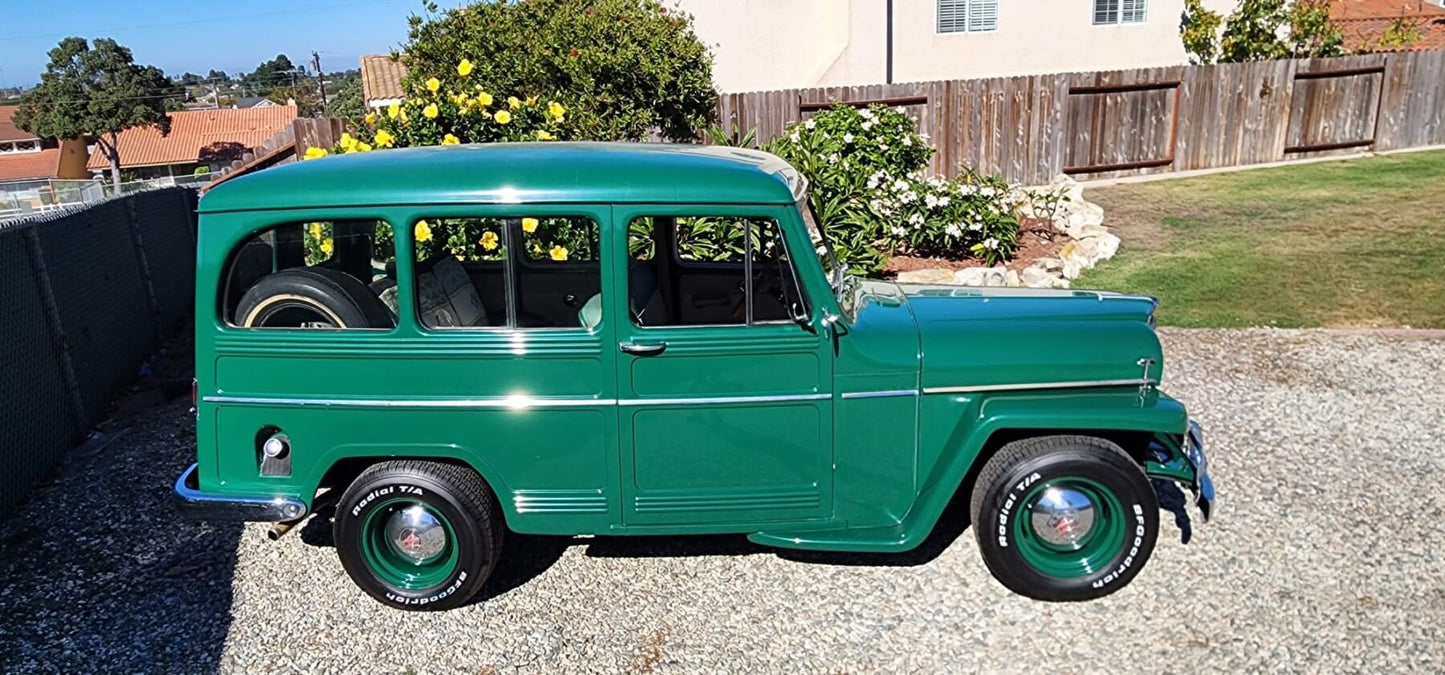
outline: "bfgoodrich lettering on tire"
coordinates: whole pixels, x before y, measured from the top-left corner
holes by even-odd
[[[1155,494],[1142,468],[1114,443],[1091,436],[1049,436],[1019,440],[1002,447],[980,472],[972,495],[970,515],[983,559],[994,577],[1011,590],[1032,598],[1050,601],[1080,601],[1101,597],[1124,587],[1138,574],[1152,552],[1157,538],[1159,512]]]
[[[352,580],[370,595],[387,605],[406,610],[440,610],[456,607],[472,599],[492,572],[501,547],[504,528],[491,491],[478,474],[464,467],[424,461],[390,461],[371,466],[350,485],[339,502],[334,521],[334,537],[341,562]]]

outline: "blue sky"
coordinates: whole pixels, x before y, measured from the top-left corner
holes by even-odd
[[[63,38],[72,35],[87,38],[110,37],[131,48],[138,63],[159,66],[170,76],[189,71],[204,75],[211,67],[233,73],[252,70],[261,62],[283,53],[299,64],[310,61],[312,51],[319,51],[326,71],[358,68],[360,54],[384,53],[405,41],[408,15],[422,13],[422,0],[250,0],[245,2],[156,0],[6,0],[0,27],[0,86],[33,86],[48,61],[47,52]],[[436,3],[443,9],[464,4],[463,0],[441,0]]]

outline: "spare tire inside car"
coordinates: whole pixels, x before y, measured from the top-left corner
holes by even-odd
[[[313,267],[287,269],[263,277],[242,296],[234,315],[234,324],[245,327],[290,328],[365,328],[382,329],[394,327],[394,322],[384,303],[361,281],[345,273],[330,269]]]

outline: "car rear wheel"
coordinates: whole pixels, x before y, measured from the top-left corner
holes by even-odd
[[[1156,496],[1142,468],[1113,442],[1090,436],[1050,436],[1019,440],[1002,447],[980,472],[972,496],[970,514],[982,556],[992,574],[1006,587],[1025,596],[1046,601],[1079,601],[1102,597],[1128,584],[1139,572],[1151,554],[1157,539],[1159,514]]]
[[[505,528],[489,487],[473,470],[453,465],[421,461],[389,461],[371,466],[353,482],[339,501],[333,527],[337,551],[344,568],[356,584],[382,603],[406,610],[443,610],[461,605],[474,597],[494,569],[501,547]]]

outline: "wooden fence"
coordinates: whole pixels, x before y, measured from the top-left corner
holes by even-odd
[[[1061,173],[1088,178],[1244,165],[1314,156],[1445,144],[1445,50],[1311,59],[949,81],[726,94],[718,98],[719,119],[726,131],[757,129],[759,142],[781,135],[788,124],[801,121],[837,102],[857,106],[878,103],[901,107],[912,115],[936,147],[933,170],[951,176],[961,165],[1002,175],[1012,182],[1042,185]]]

